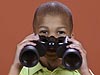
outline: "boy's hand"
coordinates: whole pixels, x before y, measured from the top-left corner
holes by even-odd
[[[70,38],[67,40],[72,42],[73,43],[66,47],[74,48],[78,49],[81,53],[82,59],[82,64],[79,70],[82,75],[83,75],[88,74],[89,75],[89,70],[88,68],[86,55],[88,53],[86,51],[81,44],[81,43],[76,40],[72,37],[73,38]],[[85,73],[86,74],[84,74],[84,73]]]
[[[15,56],[14,61],[12,65],[10,70],[9,75],[19,75],[20,71],[22,67],[22,66],[19,60],[19,55],[23,47],[30,44],[34,46],[37,44],[34,43],[30,41],[37,40],[39,39],[39,36],[34,34],[35,33],[32,34],[28,36],[21,42],[17,45],[17,48]]]
[[[34,46],[37,44],[34,43],[30,41],[37,40],[39,39],[39,36],[34,34],[35,33],[31,34],[28,36],[21,42],[17,45],[17,49],[15,57],[14,64],[18,64],[21,65],[20,61],[19,60],[19,55],[23,47],[30,44]]]

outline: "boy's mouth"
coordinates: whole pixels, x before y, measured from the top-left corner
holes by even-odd
[[[49,50],[48,49],[45,56],[48,58],[53,59],[57,58],[56,50],[52,49]]]
[[[48,52],[55,52],[57,51],[53,48],[51,48],[46,51]]]

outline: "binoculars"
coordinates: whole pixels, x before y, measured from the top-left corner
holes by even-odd
[[[32,42],[36,43],[36,46],[30,45],[23,46],[25,47],[21,50],[20,56],[19,54],[19,59],[22,65],[28,67],[32,67],[36,65],[39,61],[40,57],[44,56],[46,54],[47,50],[55,50],[56,53],[58,58],[62,58],[62,64],[66,69],[71,70],[79,69],[82,64],[82,57],[79,51],[80,50],[78,50],[74,48],[68,48],[65,46],[72,44],[72,42],[68,41],[67,42],[67,37],[60,37],[56,38],[53,36],[47,37],[43,36],[39,36],[40,39],[38,41],[34,41],[34,39]]]

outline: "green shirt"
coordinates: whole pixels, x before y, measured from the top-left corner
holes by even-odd
[[[62,66],[57,67],[55,70],[51,71],[49,70],[45,67],[43,67],[39,62],[36,66],[31,68],[23,67],[20,73],[20,75],[80,75],[80,74],[77,70],[71,71],[70,71],[66,69]]]

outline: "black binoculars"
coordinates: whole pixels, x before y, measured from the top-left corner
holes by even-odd
[[[64,37],[60,37],[56,38],[53,36],[47,37],[43,36],[39,36],[40,39],[37,41],[33,41],[35,40],[31,41],[37,44],[35,45],[37,46],[29,45],[24,46],[24,47],[21,51],[19,58],[20,61],[22,65],[28,67],[32,67],[36,65],[39,61],[40,57],[44,56],[45,55],[47,50],[56,50],[56,55],[57,53],[58,58],[62,58],[62,64],[66,69],[71,70],[79,69],[82,63],[82,57],[79,51],[80,50],[78,50],[74,48],[66,48],[66,46],[72,44],[72,42],[65,40],[68,38]]]

